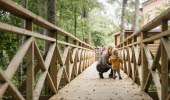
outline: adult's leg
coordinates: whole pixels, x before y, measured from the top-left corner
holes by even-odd
[[[103,79],[104,77],[103,78],[103,73],[105,70],[103,66],[99,64],[99,65],[96,66],[96,68],[99,73],[99,77]]]
[[[111,68],[109,68],[105,65],[97,65],[97,71],[99,72],[99,76],[100,78],[104,78],[103,75],[104,72],[106,72]]]
[[[108,68],[104,66],[103,67],[102,73],[103,71],[103,73],[108,71],[109,70],[111,69],[109,68]]]
[[[109,76],[109,78],[112,78],[113,76],[113,70],[111,69]]]

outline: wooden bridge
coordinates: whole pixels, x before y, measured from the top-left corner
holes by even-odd
[[[19,36],[25,36],[26,38],[23,44],[19,48],[10,63],[5,70],[0,69],[0,99],[4,99],[5,91],[11,96],[11,99],[18,100],[48,100],[46,99],[56,100],[102,100],[152,100],[150,99],[169,100],[170,98],[170,84],[168,80],[170,79],[169,72],[170,69],[169,64],[170,54],[169,39],[170,31],[168,27],[168,22],[170,19],[170,8],[168,9],[149,23],[137,31],[136,33],[132,34],[132,32],[126,33],[131,35],[127,36],[125,40],[120,43],[118,39],[119,34],[115,34],[115,42],[120,51],[120,54],[124,61],[122,68],[123,80],[114,80],[106,78],[102,80],[98,78],[98,74],[95,69],[95,50],[89,45],[83,42],[69,33],[50,23],[44,19],[38,16],[26,9],[16,4],[10,0],[0,0],[0,9],[8,12],[26,21],[26,29],[21,28],[11,25],[4,23],[0,23],[0,32],[7,32],[11,34],[15,34]],[[13,77],[16,73],[23,58],[26,58],[26,80],[22,81],[18,87],[12,81]],[[37,40],[45,41],[50,43],[50,46],[47,52],[43,56],[37,44]],[[51,30],[51,36],[47,36],[39,34],[33,31],[33,25],[37,25],[46,29]],[[150,31],[158,26],[161,26],[161,31],[159,32]],[[66,41],[57,40],[58,36],[64,37]],[[48,93],[44,93],[42,92],[44,88],[48,88]],[[156,89],[150,90],[151,87],[155,87]],[[65,87],[60,90],[58,90],[62,87]],[[83,73],[80,75],[78,74]]]

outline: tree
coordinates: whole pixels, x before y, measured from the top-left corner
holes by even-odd
[[[46,18],[47,14],[46,12],[47,8],[46,4],[47,6],[46,2],[47,4],[46,0],[38,0],[39,7],[38,8],[38,12],[39,16],[44,17],[42,18]],[[46,34],[46,30],[44,28],[40,27],[38,27],[38,32],[41,34],[45,35]],[[43,41],[41,47],[40,45],[41,48],[39,49],[43,51],[44,54],[45,52],[45,47],[44,49],[45,41]]]
[[[21,81],[22,81],[23,67],[23,62],[22,60],[19,67],[18,76],[18,80]],[[23,0],[21,3],[22,6],[27,9],[27,8],[28,2],[27,4],[28,1],[27,0]],[[22,45],[24,41],[24,37],[22,36],[20,36],[19,43],[20,47]],[[23,19],[21,24],[22,28],[25,28],[26,26],[26,21],[24,20]]]
[[[51,23],[55,25],[56,25],[56,0],[48,0],[47,3],[47,20]],[[48,51],[50,44],[49,42],[46,42],[46,46],[45,50]],[[51,36],[52,31],[51,30],[47,30],[47,31],[46,35],[49,36]]]
[[[136,32],[138,30],[138,26],[139,16],[139,0],[135,0],[135,12],[134,25],[133,31]]]
[[[122,9],[121,14],[122,12],[121,16],[121,20],[120,29],[120,41],[122,42],[124,39],[124,34],[125,28],[124,23],[125,25],[125,20],[126,8],[127,0],[122,0]]]

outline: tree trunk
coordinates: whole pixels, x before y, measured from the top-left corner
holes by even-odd
[[[122,5],[122,12],[121,19],[120,32],[120,41],[121,43],[124,39],[125,26],[124,28],[125,21],[125,16],[126,10],[127,0],[123,0]]]
[[[19,82],[23,82],[22,81],[23,67],[23,61],[21,61],[18,72],[18,78]],[[19,46],[21,46],[22,45],[24,41],[24,37],[22,36],[20,36],[19,42]],[[23,0],[21,3],[21,5],[25,8],[27,8],[27,0]],[[24,20],[23,19],[21,24],[23,25],[21,25],[24,30],[26,26],[26,21]]]
[[[57,25],[60,27],[62,27],[62,23],[61,25],[63,14],[62,16],[63,8],[63,4],[61,2],[60,6],[61,6],[59,10],[60,11],[59,14],[60,12],[59,17],[59,22],[57,22]]]
[[[139,0],[135,0],[135,12],[134,25],[133,31],[136,32],[138,30],[138,26],[139,16]]]
[[[39,13],[39,16],[44,17],[45,13],[43,12],[47,10],[45,8],[44,5],[46,1],[47,0],[42,0],[41,2],[40,0],[38,1],[39,5],[38,9]],[[45,32],[47,31],[43,28],[39,27],[38,30],[40,34],[45,35],[46,35]],[[45,41],[44,40],[42,45],[44,45],[40,48],[43,52],[45,55],[45,48],[43,46],[45,45]]]
[[[77,37],[77,14],[76,16],[77,10],[77,6],[74,11],[74,15],[75,21],[74,29],[75,37]]]
[[[83,17],[86,19],[87,22],[86,23],[87,23],[86,27],[88,27],[88,23],[89,23],[88,16],[90,16],[88,15],[89,13],[88,13],[88,10],[86,4],[84,5]],[[90,44],[91,41],[91,33],[90,32],[87,33],[87,30],[85,30],[85,34],[88,34],[88,39],[84,39],[86,43]],[[86,28],[87,29],[87,28]]]
[[[55,25],[56,25],[56,0],[48,0],[47,3],[47,20],[51,23]],[[46,46],[45,50],[48,51],[50,44],[49,42],[46,42],[46,44],[45,48]],[[51,30],[47,30],[46,34],[47,36],[51,36],[51,32],[52,34]]]

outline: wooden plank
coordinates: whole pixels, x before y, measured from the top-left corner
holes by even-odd
[[[78,49],[78,63],[81,59],[80,57],[82,49]]]
[[[50,72],[50,76],[49,74],[47,74],[47,78],[49,86],[53,93],[56,94],[57,92],[57,76],[58,66],[57,62],[58,64],[57,59],[57,55],[58,57],[57,52],[57,50],[58,48],[56,44],[55,50],[53,54],[53,56],[50,66],[50,70],[49,68]],[[57,31],[52,31],[51,29],[51,37],[56,38],[56,42],[57,42],[58,34],[57,36]]]
[[[162,37],[166,36],[170,36],[170,30],[166,30],[168,31],[165,31],[153,36],[143,40],[143,42],[151,42],[155,40],[160,39]]]
[[[66,61],[65,65],[66,63],[66,67],[65,67],[67,75],[68,75],[68,80],[70,80],[70,76],[71,78],[69,71],[70,73],[70,64],[71,66],[70,59],[70,53],[69,55],[70,51],[69,49],[67,57],[65,63]]]
[[[141,83],[142,81],[141,85],[141,89],[144,90],[144,86],[146,82],[148,75],[148,71],[149,73],[148,68],[148,62],[146,57],[147,53],[146,55],[143,49],[142,48],[141,57],[142,62],[141,60],[142,70],[141,76],[142,75]]]
[[[123,49],[124,55],[124,63],[123,61],[124,65],[124,72],[127,73],[127,69],[126,60],[126,53],[125,49]]]
[[[149,69],[152,75],[153,81],[156,87],[157,92],[159,99],[160,100],[161,100],[161,84],[159,80],[160,80],[160,78],[157,72],[152,70],[151,71],[151,67],[153,63],[153,61],[152,56],[149,50],[148,45],[144,44],[143,45],[146,56],[146,58],[150,67]]]
[[[26,65],[27,65],[26,70],[26,99],[29,100],[34,100],[34,40],[33,40],[26,54],[26,62],[27,60]],[[32,19],[26,19],[26,29],[32,31],[33,31],[33,24]]]
[[[58,45],[59,44],[68,45],[69,46],[78,48],[87,50],[94,51],[94,50],[86,48],[76,45],[69,43],[68,43],[64,41],[57,40]]]
[[[144,91],[147,92],[148,92],[148,90],[151,84],[152,80],[152,76],[150,72],[149,72],[146,82],[144,86]]]
[[[14,56],[11,62],[8,66],[5,72],[5,73],[9,79],[10,81],[17,70],[22,60],[28,49],[31,44],[31,43],[33,40],[32,36],[31,38],[27,39],[20,47],[17,52]],[[1,85],[0,88],[0,100],[2,98],[4,93],[8,86],[8,85],[9,84],[5,83]]]
[[[73,63],[69,65],[69,71],[68,73],[69,79],[70,82],[71,80],[73,69],[74,64]]]
[[[161,67],[159,63],[159,62],[161,55],[161,43],[159,43],[159,45],[157,49],[156,55],[155,55],[153,63],[151,67],[150,67],[153,71],[157,69],[155,68],[157,68]]]
[[[142,74],[141,85],[141,89],[144,90],[144,86],[146,82],[149,70],[148,69],[148,62],[146,58],[146,52],[144,50],[143,44],[142,40],[146,38],[147,38],[148,31],[147,33],[147,31],[145,31],[141,33],[141,45],[140,43],[141,51],[141,59],[142,71],[141,76]]]
[[[50,77],[49,76],[48,78],[48,74],[47,74],[47,78],[49,81],[51,85],[50,87],[52,87],[54,85],[55,88],[57,88],[57,70],[58,72],[57,68],[59,67],[57,64],[57,55],[58,57],[56,50],[57,52],[56,48],[57,50],[57,47],[55,47],[55,51],[54,51],[52,60],[50,65]],[[53,88],[51,88],[54,94],[55,93],[56,93]],[[50,78],[51,77],[52,78],[50,81]],[[52,84],[51,82],[52,80]]]
[[[72,54],[74,50],[72,52],[70,49],[70,54],[69,58],[70,56],[69,60],[70,58],[70,63],[73,63],[73,59],[72,55],[74,54]]]
[[[168,65],[169,59],[167,58],[170,58],[170,52],[169,54],[170,50],[169,45],[168,45],[170,42],[168,41],[168,37],[162,37],[161,40],[162,43],[161,48],[161,99],[164,100],[168,97],[168,86],[169,88],[168,81]],[[168,21],[167,19],[163,19],[162,21],[161,19],[161,31],[163,32],[168,30]]]
[[[127,48],[127,61],[128,65],[127,63],[128,67],[127,65],[128,69],[127,71],[129,71],[127,73],[130,78],[131,76],[131,68],[130,55],[129,48]]]
[[[167,55],[169,52],[170,51],[166,52],[166,49],[164,49],[168,47],[164,47],[166,46],[165,45],[164,46],[162,42],[161,49],[161,99],[164,100],[168,97],[168,86],[169,88],[168,81],[168,57]],[[163,40],[163,39],[164,38],[160,39]]]
[[[67,62],[67,57],[69,56],[69,52],[70,46],[66,46],[68,47],[65,47],[64,52],[62,58],[63,64],[66,64]]]
[[[28,50],[26,56],[27,65],[26,70],[26,99],[29,100],[34,100],[34,41],[33,41]]]
[[[73,66],[74,70],[73,68],[74,72],[74,76],[77,76],[78,75],[77,71],[78,67],[77,69],[78,64],[77,66],[78,54],[78,50],[77,48],[75,55],[74,64],[74,68]]]
[[[166,99],[167,100],[169,100],[170,98],[170,93]]]
[[[77,48],[75,48],[74,47],[73,52],[74,53],[70,52],[70,63],[72,63],[68,66],[70,66],[69,69],[69,80],[71,80],[72,75],[75,75],[73,74],[75,65],[74,64],[75,59],[77,50]],[[72,59],[72,60],[71,61],[71,59]]]
[[[12,79],[12,77],[15,73],[19,65],[27,51],[29,47],[34,39],[35,38],[31,37],[29,38],[22,44],[13,58],[11,62],[7,68],[5,72],[5,73],[9,73],[7,75],[8,78],[9,76],[9,79]]]
[[[45,71],[46,69],[43,58],[42,57],[40,53],[40,51],[37,45],[36,40],[34,43],[35,47],[34,51],[35,49],[35,55],[42,70]]]
[[[52,43],[49,48],[45,61],[46,71],[48,69],[51,62],[51,60],[55,51],[58,51],[54,48],[56,48],[56,43]]]
[[[165,50],[169,59],[170,59],[170,52],[169,54],[170,50],[170,45],[169,47],[170,41],[169,40],[165,38],[161,38],[161,40],[165,48]]]
[[[133,80],[133,66],[132,61],[133,57],[132,59],[133,55],[132,54],[132,48],[130,47],[128,48],[129,54],[129,60],[128,58],[129,62],[130,67],[129,65],[130,69],[130,76]]]
[[[138,46],[134,46],[134,53],[136,62],[138,65],[139,54],[138,50]]]
[[[61,56],[61,53],[59,48],[57,44],[56,46],[56,49],[57,59],[59,62],[59,64],[63,66],[64,65],[63,60]]]
[[[24,92],[25,90],[26,84],[26,80],[24,80],[21,85],[20,85],[18,89],[19,89],[20,92]],[[37,64],[34,68],[34,75],[36,75],[39,71],[41,68],[39,64]],[[44,54],[43,59],[45,59],[47,54],[46,52],[45,55]]]
[[[3,32],[8,32],[13,33],[19,35],[29,36],[34,37],[38,39],[49,41],[54,42],[56,41],[54,38],[48,37],[44,35],[39,34],[25,29],[20,28],[10,25],[2,23],[0,23],[0,31]]]
[[[70,82],[68,74],[65,68],[64,67],[63,72],[65,81],[69,83]]]
[[[46,70],[47,71],[42,72],[38,80],[37,84],[35,88],[34,94],[35,98],[33,99],[38,100],[39,99],[41,91],[43,87],[44,81],[45,83],[46,75],[47,77],[49,67],[53,57],[54,51],[57,51],[55,50],[56,44],[57,43],[52,43],[49,48],[48,54],[47,54],[45,62]]]
[[[79,39],[75,37],[69,33],[58,27],[54,25],[42,18],[38,16],[30,11],[26,9],[21,6],[18,5],[14,2],[10,0],[1,0],[0,3],[0,9],[7,11],[19,17],[26,19],[26,18],[29,19],[33,19],[33,22],[38,25],[42,27],[46,28],[50,30],[54,30],[58,32],[58,33],[62,35],[67,36],[71,39],[74,40],[76,40],[85,45],[91,49],[95,50],[92,48],[94,47],[92,47]]]
[[[152,98],[148,96],[145,92],[141,91],[140,92],[140,87],[131,80],[126,74],[122,72],[121,74],[123,78],[122,82],[118,79],[117,79],[113,81],[113,79],[109,79],[107,78],[103,80],[103,79],[98,78],[98,73],[96,70],[96,64],[98,63],[94,63],[93,65],[89,67],[79,76],[74,79],[73,82],[71,82],[63,88],[53,97],[49,100],[59,100],[63,98],[69,100],[69,99],[74,100],[112,100],[122,100],[120,99],[127,100],[152,100]],[[110,73],[105,73],[106,76],[110,75],[108,74]],[[121,95],[121,99],[120,97]],[[104,93],[105,92],[107,93]]]
[[[39,77],[38,81],[35,88],[34,95],[34,100],[38,100],[40,96],[40,94],[44,84],[44,82],[46,78],[48,71],[45,71],[41,73]]]
[[[4,81],[9,85],[7,90],[9,94],[14,98],[12,99],[19,100],[25,100],[23,96],[21,94],[13,84],[7,76],[3,71],[0,67],[0,79],[2,83],[2,79]]]
[[[46,79],[49,86],[49,87],[53,93],[54,94],[58,93],[57,92],[55,85],[53,82],[53,81],[49,73],[47,73]],[[57,82],[57,81],[56,80],[56,82]]]
[[[83,70],[83,68],[87,66],[87,62],[86,65],[84,64],[86,59],[86,55],[87,57],[86,52],[86,51],[82,49],[80,57],[80,74]]]
[[[132,74],[133,78],[132,76],[133,80],[135,80],[135,74],[137,69],[137,65],[135,56],[134,45],[132,48],[132,63],[133,61],[132,66],[133,66],[132,69],[133,67],[132,72],[133,72]]]
[[[63,72],[63,67],[61,67],[58,69],[57,78],[57,89],[58,91],[59,87],[61,79]]]

